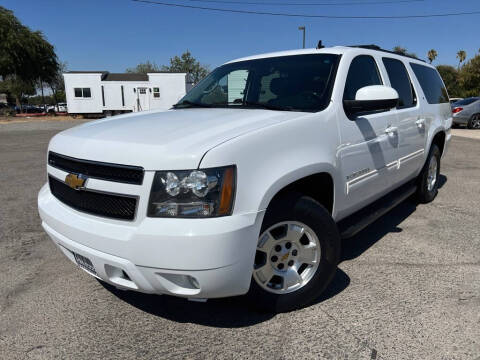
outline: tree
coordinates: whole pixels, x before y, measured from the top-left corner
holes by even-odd
[[[21,23],[14,15],[12,11],[6,9],[0,6],[0,49],[0,75],[4,80],[2,86],[8,93],[15,94],[17,105],[21,107],[21,99],[24,94],[28,94],[33,86],[39,82],[49,82],[55,75],[58,69],[58,61],[53,46],[48,42],[40,31],[32,31]]]
[[[162,71],[177,72],[184,72],[190,74],[193,83],[197,83],[205,77],[209,72],[208,66],[200,64],[200,62],[195,59],[188,50],[187,51],[180,56],[181,57],[176,56],[170,59],[170,66],[162,66]]]
[[[460,85],[463,89],[462,96],[466,97],[471,96],[480,96],[480,54],[469,60],[460,70],[459,73],[459,81]]]
[[[410,53],[406,48],[399,46],[395,46],[392,51],[398,54],[412,57],[417,58],[418,58],[416,54],[414,53]]]
[[[136,66],[137,67],[131,68],[127,68],[126,71],[128,73],[133,73],[144,74],[156,72],[160,71],[160,69],[156,63],[152,63],[149,61],[144,62],[146,63],[141,63]]]
[[[393,52],[398,53],[396,54],[406,55],[407,53],[407,49],[400,46],[396,46],[393,48]]]
[[[456,58],[459,59],[458,69],[460,69],[461,64],[465,61],[467,55],[465,50],[459,50],[457,53],[457,54]]]
[[[448,91],[450,97],[459,97],[463,96],[463,91],[460,85],[459,80],[459,74],[456,68],[452,66],[448,65],[437,65],[437,69],[441,76],[443,80]]]
[[[432,49],[428,51],[427,56],[429,60],[430,64],[435,60],[438,55],[437,51],[434,49]]]
[[[35,84],[33,81],[26,81],[13,75],[10,75],[0,83],[0,92],[4,92],[11,95],[15,98],[17,107],[21,108],[21,104],[24,96],[29,95],[35,95],[36,91]]]
[[[59,101],[65,101],[65,87],[63,74],[67,71],[67,62],[61,62],[56,72],[54,77],[48,82],[48,84],[52,91],[54,103],[57,107]]]

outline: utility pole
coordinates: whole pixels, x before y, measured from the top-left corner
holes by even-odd
[[[303,31],[303,48],[305,48],[305,26],[302,26],[298,27],[298,29],[299,30]]]

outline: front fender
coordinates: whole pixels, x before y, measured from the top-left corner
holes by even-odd
[[[337,128],[334,117],[318,113],[301,116],[297,118],[254,131],[221,144],[207,152],[201,162],[200,167],[206,168],[233,164],[237,165],[237,190],[234,208],[234,213],[245,213],[265,210],[271,200],[281,189],[295,181],[307,176],[322,172],[329,173],[336,184],[337,172],[334,167],[338,138]]]

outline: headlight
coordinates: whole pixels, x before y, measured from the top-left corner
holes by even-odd
[[[197,170],[167,171],[159,171],[155,173],[154,179],[150,196],[148,211],[147,215],[150,217],[171,217],[194,218],[216,217],[230,215],[232,211],[235,193],[236,177],[236,169],[234,165],[226,167]]]

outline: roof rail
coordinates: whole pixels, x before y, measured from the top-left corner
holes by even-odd
[[[400,53],[384,49],[383,50],[380,46],[373,44],[369,44],[371,45],[351,45],[347,47],[360,48],[361,48],[373,50],[380,51],[388,53],[402,56],[410,58],[424,62],[426,62],[425,60],[417,58],[417,57],[411,55],[405,54]]]

